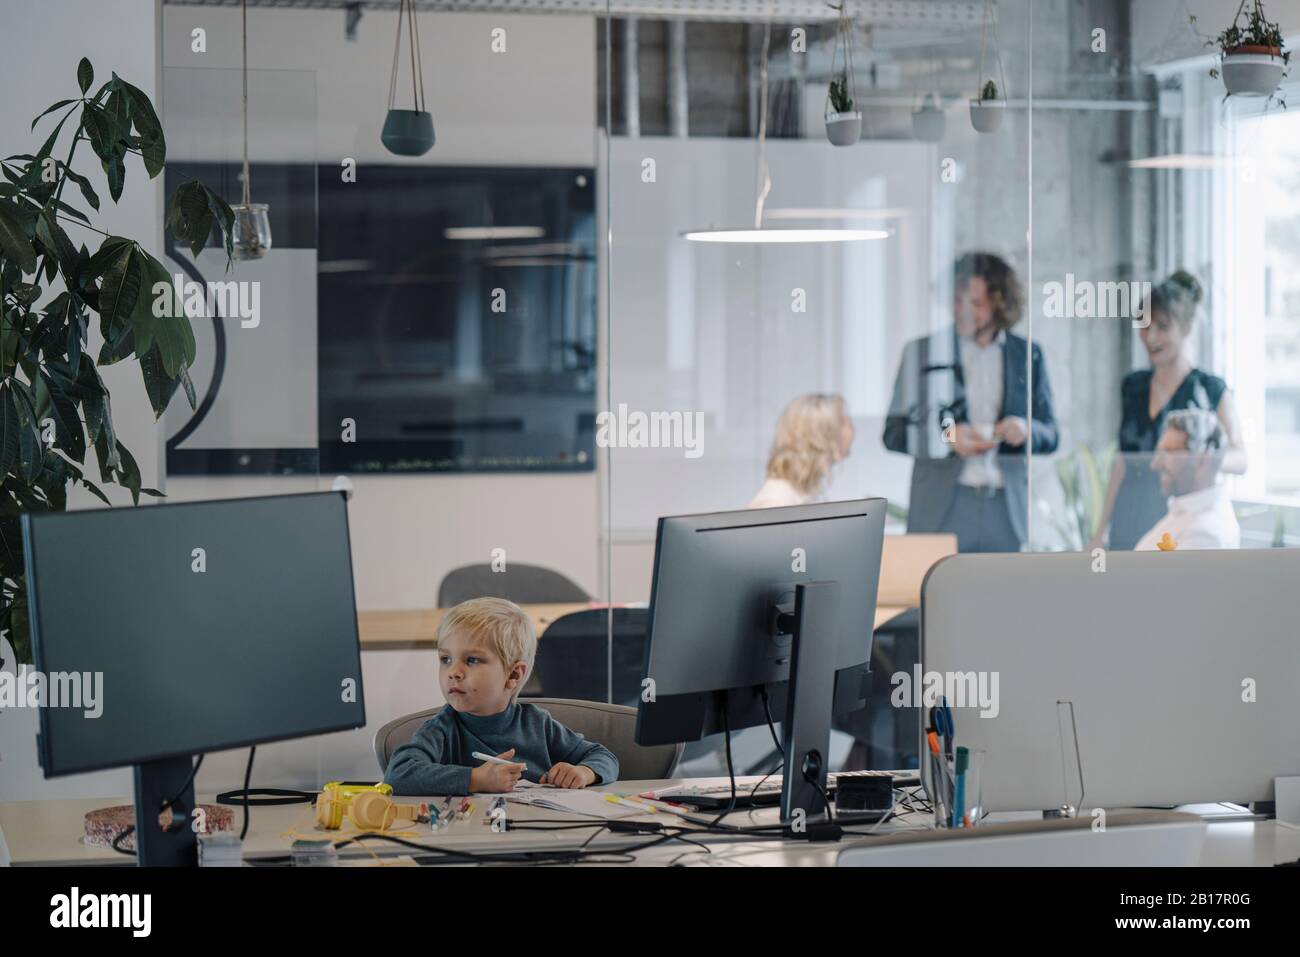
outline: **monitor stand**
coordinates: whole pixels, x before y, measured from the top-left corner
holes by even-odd
[[[195,806],[193,785],[190,779],[194,768],[192,758],[184,756],[148,762],[134,767],[135,801],[135,840],[138,866],[181,866],[192,867],[197,865],[197,838],[189,817]],[[171,828],[165,831],[160,825],[159,816],[165,802],[177,798],[177,806],[171,810],[174,816]]]
[[[825,834],[826,826],[814,827],[812,823],[828,819],[825,795],[836,659],[839,582],[811,582],[796,586],[793,614],[778,615],[779,630],[792,632],[786,714],[783,724],[784,770],[781,798],[781,820],[791,828],[791,836],[815,839]]]

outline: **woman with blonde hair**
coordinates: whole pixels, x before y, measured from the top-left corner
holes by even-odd
[[[833,466],[849,455],[855,432],[843,397],[837,394],[814,393],[798,396],[788,404],[780,416],[767,466],[766,480],[748,507],[757,508],[797,505],[813,501],[823,493]]]

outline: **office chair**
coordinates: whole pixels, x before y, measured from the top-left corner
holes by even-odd
[[[448,573],[440,583],[437,600],[438,607],[447,608],[473,598],[486,597],[505,598],[518,604],[577,603],[590,601],[590,597],[582,588],[562,574],[544,567],[509,561],[504,572],[494,572],[490,564],[485,563],[463,566]]]
[[[681,744],[647,747],[636,744],[634,740],[636,709],[599,702],[550,698],[538,698],[526,702],[546,709],[557,720],[572,730],[606,747],[619,759],[621,780],[658,780],[672,777],[682,749]],[[386,769],[391,755],[396,748],[409,742],[417,729],[441,710],[440,706],[397,718],[385,724],[376,732],[373,745],[381,769]]]
[[[522,696],[610,701],[610,681],[609,609],[590,609],[564,615],[552,622],[539,641],[532,679],[525,686]],[[642,608],[613,608],[613,655],[613,703],[635,707],[640,697],[645,660],[648,609]]]

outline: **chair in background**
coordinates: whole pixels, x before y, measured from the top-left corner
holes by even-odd
[[[877,607],[896,609],[897,613],[875,629],[872,649],[871,686],[866,706],[859,711],[835,717],[833,727],[854,735],[855,741],[846,768],[906,769],[919,767],[917,724],[919,719],[916,708],[894,708],[891,703],[892,676],[901,671],[910,673],[919,660],[919,607],[921,586],[930,569],[941,559],[957,553],[957,538],[950,534],[886,535],[883,544]]]
[[[600,743],[614,753],[620,763],[620,780],[658,780],[672,777],[682,749],[681,744],[649,747],[636,744],[634,739],[636,712],[634,708],[600,702],[547,698],[537,698],[527,702],[545,709],[559,722],[590,740]],[[381,769],[386,769],[392,754],[398,747],[409,742],[417,729],[440,711],[443,705],[393,719],[376,731],[373,747]]]
[[[567,614],[555,620],[539,639],[533,678],[525,687],[523,695],[608,702],[610,695],[609,679],[610,657],[609,633],[611,609],[590,609]],[[635,707],[640,697],[645,660],[648,609],[643,608],[613,608],[613,642],[612,651],[613,703]]]
[[[521,604],[578,603],[590,601],[590,597],[582,588],[561,573],[544,567],[509,561],[505,571],[495,572],[488,563],[463,566],[448,573],[439,584],[437,607],[447,608],[467,600],[480,597],[499,597]]]

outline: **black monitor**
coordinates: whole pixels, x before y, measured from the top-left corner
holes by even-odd
[[[831,716],[862,708],[866,700],[886,505],[885,499],[871,499],[661,518],[658,525],[645,666],[645,688],[638,706],[636,741],[644,746],[693,741],[710,734],[767,724],[769,711],[783,723],[785,766],[781,809],[786,821],[801,807],[807,816],[821,815],[825,809],[825,780]]]
[[[38,752],[46,777],[124,766],[135,766],[136,842],[140,863],[189,863],[196,849],[188,819],[166,832],[158,826],[159,811],[183,789],[179,807],[193,809],[192,761],[195,754],[362,727],[365,716],[346,506],[342,492],[320,493],[22,516],[35,669],[46,675],[88,676],[101,689],[96,709],[42,706]]]

